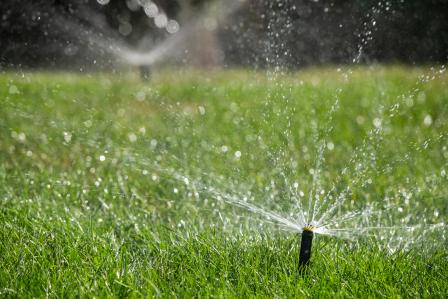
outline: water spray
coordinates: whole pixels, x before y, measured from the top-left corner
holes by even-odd
[[[311,257],[312,240],[313,240],[314,233],[313,231],[314,227],[309,225],[305,226],[302,232],[301,239],[300,253],[299,260],[299,267],[302,268],[308,265]]]

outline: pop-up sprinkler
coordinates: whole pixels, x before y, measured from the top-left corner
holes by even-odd
[[[301,243],[299,261],[299,265],[301,268],[308,265],[311,255],[312,242],[314,233],[313,232],[314,227],[310,225],[306,225],[308,226],[305,226],[302,232]]]
[[[142,81],[145,82],[149,81],[151,73],[151,70],[149,65],[141,65],[139,66],[140,76]]]

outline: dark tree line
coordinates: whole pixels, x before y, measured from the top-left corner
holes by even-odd
[[[218,45],[224,55],[224,62],[228,65],[271,67],[275,66],[295,68],[312,64],[362,62],[442,63],[448,60],[448,0],[430,0],[382,1],[360,0],[349,1],[341,0],[326,1],[302,0],[248,0],[217,29]],[[141,8],[132,7],[127,0],[112,0],[106,5],[101,5],[95,0],[1,0],[0,5],[0,65],[4,67],[44,67],[83,68],[111,67],[114,61],[107,49],[107,44],[117,42],[139,48],[143,38],[150,45],[154,45],[168,36],[166,32],[158,28],[150,21]],[[177,18],[187,6],[191,9],[200,10],[203,4],[214,0],[154,0],[170,18]],[[94,40],[102,42],[102,48]],[[130,26],[130,31],[122,25]]]

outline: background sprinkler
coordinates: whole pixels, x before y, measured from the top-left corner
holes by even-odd
[[[140,65],[139,68],[141,80],[145,82],[149,80],[150,79],[151,71],[150,66],[148,65]]]
[[[311,255],[312,242],[314,233],[312,232],[313,227],[309,226],[305,226],[302,233],[301,242],[299,261],[299,267],[301,268],[308,265]]]

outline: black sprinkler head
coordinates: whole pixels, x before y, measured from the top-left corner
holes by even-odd
[[[301,268],[308,265],[311,257],[311,252],[313,236],[314,235],[313,231],[313,227],[309,226],[306,226],[303,231],[302,234],[301,239],[301,243],[299,261],[299,267]]]
[[[151,74],[151,70],[149,66],[147,65],[140,65],[139,67],[141,80],[145,82],[149,81]]]

